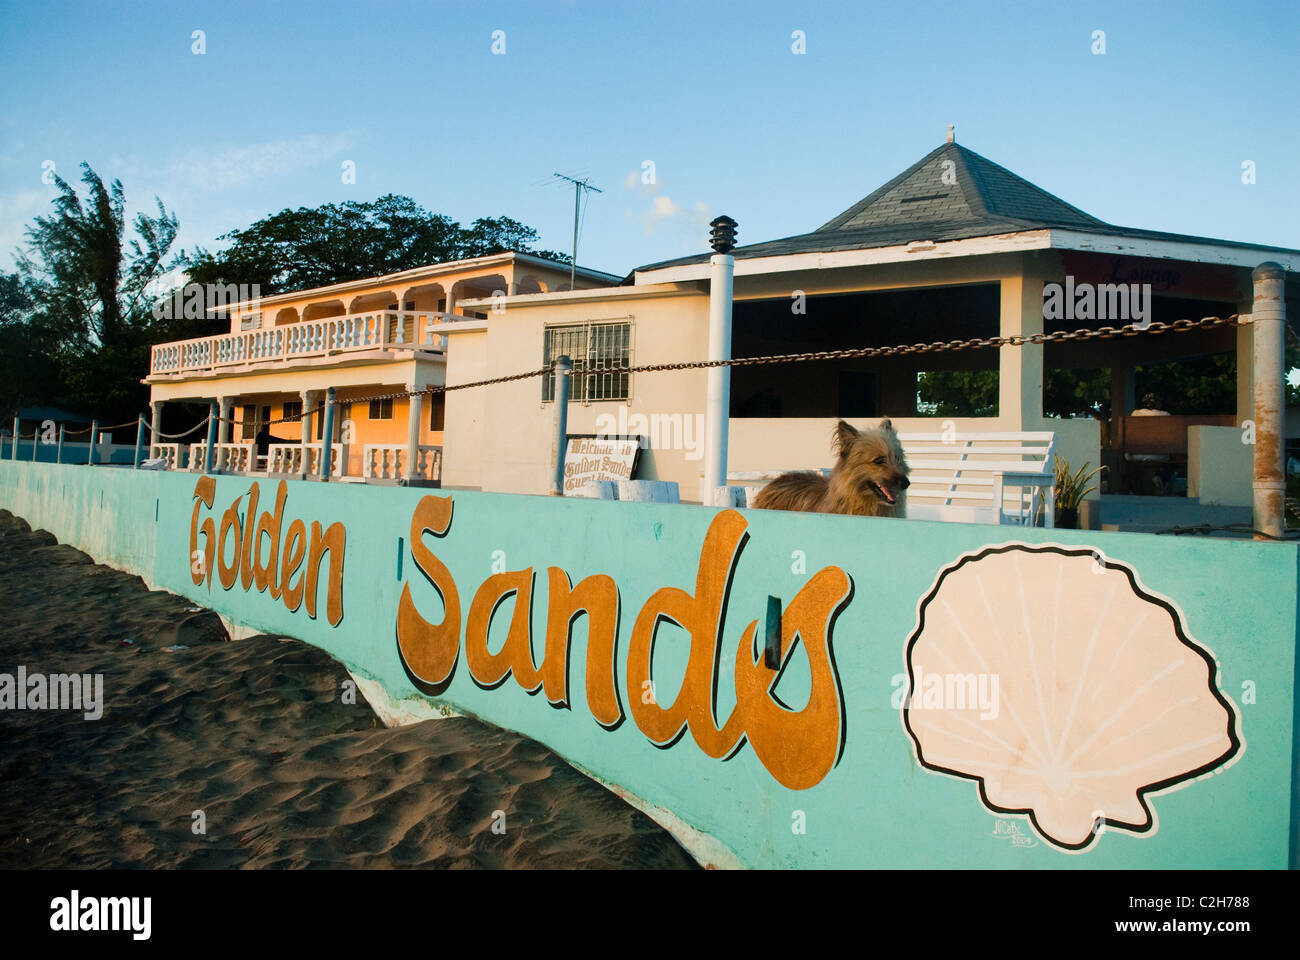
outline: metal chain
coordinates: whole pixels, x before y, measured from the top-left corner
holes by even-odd
[[[1233,314],[1227,317],[1205,317],[1198,320],[1182,319],[1171,322],[1151,321],[1145,326],[1134,323],[1119,327],[1107,326],[1037,334],[990,337],[873,347],[849,348],[799,353],[641,365],[605,366],[585,372],[591,374],[622,373],[628,374],[819,361],[922,354],[1000,347],[1138,336],[1144,334],[1159,335],[1169,332],[1182,333],[1196,330],[1248,324],[1252,321]],[[453,391],[529,379],[550,374],[556,369],[554,362],[544,367],[516,374],[451,385],[431,385],[421,390],[392,392],[344,399],[341,403],[359,403],[443,394]],[[321,414],[324,403],[293,417],[283,417],[262,422],[265,427]],[[216,420],[233,424],[242,422],[217,416]]]
[[[708,368],[724,366],[744,366],[791,362],[799,362],[904,355],[996,347],[1111,338],[1117,336],[1136,336],[1143,333],[1187,332],[1196,329],[1208,329],[1224,325],[1234,326],[1249,323],[1235,314],[1226,318],[1208,317],[1197,320],[1179,320],[1171,323],[1151,322],[1147,327],[1131,324],[1117,328],[1112,326],[1034,334],[1027,336],[1018,335],[873,347],[854,348],[779,355],[621,367],[601,367],[598,372],[625,372],[629,373]]]

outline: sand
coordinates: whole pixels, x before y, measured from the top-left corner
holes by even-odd
[[[358,691],[355,705],[340,702],[346,670],[324,652],[297,641],[264,635],[230,643],[218,617],[173,594],[148,590],[140,579],[93,563],[89,557],[0,509],[0,673],[103,673],[105,708],[100,720],[86,720],[81,712],[0,710],[0,868],[304,868],[308,867],[571,868],[693,868],[695,863],[660,826],[532,740],[464,718],[434,720],[394,729],[384,729]],[[205,833],[194,832],[200,810]]]

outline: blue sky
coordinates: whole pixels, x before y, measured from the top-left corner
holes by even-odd
[[[605,192],[593,195],[585,213],[579,263],[620,274],[642,263],[706,250],[707,221],[722,212],[739,220],[741,242],[757,242],[812,230],[938,145],[954,122],[958,141],[1095,215],[1117,224],[1300,248],[1298,3],[631,3],[181,2],[6,2],[0,9],[0,267],[6,269],[31,217],[46,210],[54,189],[40,181],[45,160],[71,181],[84,159],[103,175],[122,179],[132,209],[149,208],[156,193],[180,219],[183,246],[215,246],[215,237],[280,209],[400,193],[466,224],[480,216],[509,215],[539,229],[542,247],[569,249],[573,190],[549,181],[554,171],[588,177]],[[1093,30],[1105,30],[1106,54],[1092,54]],[[356,163],[356,184],[342,183],[341,163]],[[1242,162],[1255,163],[1256,184],[1242,184]],[[494,30],[505,31],[505,55],[492,54]],[[192,53],[194,30],[205,31],[206,54]],[[646,160],[654,162],[656,184],[640,183]],[[791,52],[796,29],[806,35],[806,54]]]

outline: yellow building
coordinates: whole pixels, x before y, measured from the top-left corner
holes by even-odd
[[[164,458],[174,467],[201,468],[204,434],[169,443],[158,432],[162,405],[179,401],[216,402],[221,418],[213,460],[218,468],[244,472],[317,473],[323,444],[326,391],[335,390],[331,474],[342,479],[397,479],[440,480],[444,414],[443,395],[434,393],[431,404],[406,396],[355,403],[358,399],[406,392],[446,383],[447,329],[460,322],[477,322],[496,299],[570,289],[570,267],[528,254],[513,252],[413,269],[390,275],[228,304],[232,330],[227,334],[153,346],[148,378],[153,416],[152,456]],[[579,267],[573,283],[579,289],[617,283],[618,277]],[[418,435],[418,461],[407,464],[408,437]],[[472,312],[461,307],[467,299],[481,305]]]

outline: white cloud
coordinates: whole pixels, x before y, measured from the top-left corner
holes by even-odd
[[[167,169],[167,175],[174,183],[195,189],[214,190],[230,189],[269,177],[294,172],[335,156],[352,145],[353,137],[343,134],[309,134],[295,138],[228,148],[215,152],[204,151],[196,148],[183,157],[172,162]]]
[[[639,221],[645,236],[651,236],[662,226],[682,230],[697,231],[707,226],[709,215],[708,206],[698,200],[693,207],[684,207],[665,195],[660,195],[653,198],[649,208],[639,213],[627,210],[627,219]]]

